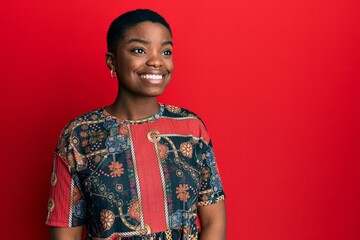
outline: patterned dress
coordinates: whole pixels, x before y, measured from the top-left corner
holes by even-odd
[[[86,239],[117,239],[138,240],[142,239],[179,240],[198,239],[198,228],[196,222],[198,206],[204,206],[222,201],[225,197],[209,135],[201,120],[193,112],[174,106],[161,104],[160,111],[152,117],[136,121],[122,121],[112,116],[102,108],[83,114],[68,123],[61,134],[56,150],[51,177],[51,187],[48,208],[47,224],[52,226],[71,227],[86,225]]]

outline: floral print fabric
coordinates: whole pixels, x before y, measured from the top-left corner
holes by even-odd
[[[201,120],[190,111],[172,105],[161,105],[159,112],[150,118],[138,121],[122,121],[108,114],[103,108],[92,111],[78,117],[68,123],[61,135],[56,150],[51,178],[51,187],[48,211],[47,224],[54,226],[72,227],[86,224],[87,239],[177,239],[185,240],[198,238],[198,229],[196,223],[196,216],[198,207],[212,204],[222,201],[225,197],[210,138]]]

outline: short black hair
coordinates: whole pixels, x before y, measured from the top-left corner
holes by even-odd
[[[132,11],[127,12],[121,15],[112,21],[108,30],[107,35],[107,47],[109,52],[113,52],[116,50],[117,42],[123,38],[124,34],[127,29],[136,25],[143,22],[148,21],[155,23],[159,23],[166,27],[169,31],[172,36],[171,28],[165,19],[160,15],[152,10],[146,9],[137,9]]]

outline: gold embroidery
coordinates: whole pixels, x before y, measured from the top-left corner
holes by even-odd
[[[55,203],[53,199],[54,198],[49,198],[48,205],[48,212],[52,212],[53,211],[55,207]]]
[[[147,137],[150,142],[155,143],[159,142],[161,138],[159,135],[160,135],[160,132],[157,130],[151,130],[147,133]]]
[[[55,173],[56,172],[52,172],[51,177],[51,186],[55,186],[57,182],[57,177]]]

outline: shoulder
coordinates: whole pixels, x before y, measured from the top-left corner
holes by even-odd
[[[168,104],[164,104],[165,109],[164,112],[163,116],[165,117],[178,118],[184,118],[195,119],[199,121],[200,123],[204,124],[204,123],[199,116],[195,113],[188,109],[172,105]]]
[[[102,113],[103,109],[104,108],[97,108],[99,109],[92,110],[84,113],[75,117],[66,123],[66,124],[62,130],[56,149],[58,150],[68,144],[69,144],[70,140],[70,139],[74,134],[76,132],[79,130],[86,128],[90,124],[104,121],[104,117]]]
[[[103,108],[99,108],[84,113],[70,120],[65,126],[63,130],[63,131],[67,131],[71,132],[72,131],[76,128],[80,126],[92,123],[94,123],[105,120],[104,119],[104,115],[102,114],[103,110]]]
[[[206,127],[204,123],[200,117],[195,113],[192,111],[188,109],[172,105],[166,104],[164,106],[164,112],[162,116],[164,118],[175,120],[177,126],[181,128],[188,129],[190,129],[194,136],[200,137],[202,138],[207,142],[209,142],[210,138]]]

